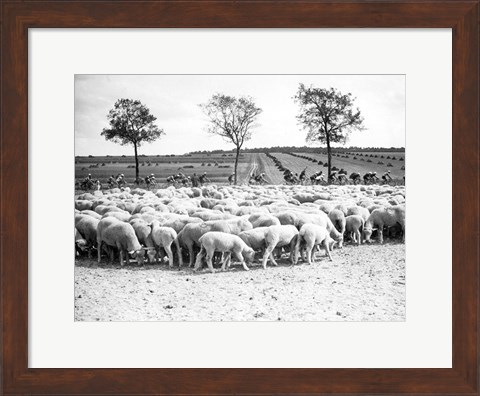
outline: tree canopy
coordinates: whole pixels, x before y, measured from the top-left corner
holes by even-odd
[[[126,99],[118,99],[114,105],[114,108],[110,110],[107,116],[110,126],[109,128],[104,128],[101,133],[106,139],[122,145],[133,144],[139,146],[144,142],[153,142],[165,133],[164,131],[154,124],[157,118],[151,114],[149,109],[138,100]]]

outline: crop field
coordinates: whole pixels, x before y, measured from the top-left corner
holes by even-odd
[[[216,183],[221,182],[226,183],[228,176],[234,171],[234,158],[233,154],[196,154],[198,155],[160,156],[151,156],[139,157],[139,167],[140,177],[144,177],[154,172],[158,183],[166,183],[166,178],[171,175],[177,174],[181,172],[189,176],[193,175],[193,173],[201,174],[206,172],[210,180]],[[135,176],[135,161],[133,156],[121,157],[115,157],[77,157],[75,161],[75,171],[77,180],[85,178],[90,172],[94,178],[98,178],[102,183],[106,183],[107,179],[113,174],[123,173],[129,183],[133,183]],[[241,154],[238,167],[240,174],[246,173],[250,165],[250,154]]]
[[[181,172],[188,176],[206,173],[211,182],[218,184],[227,184],[228,176],[234,172],[234,154],[230,153],[222,154],[202,154],[167,156],[143,156],[139,157],[140,178],[154,173],[160,185],[165,184],[168,176]],[[332,155],[332,165],[340,169],[344,168],[348,173],[357,172],[361,174],[372,171],[382,174],[389,168],[394,179],[402,179],[406,172],[400,168],[406,163],[400,159],[405,157],[404,153],[379,152],[371,153],[362,152],[350,154],[340,153]],[[129,183],[133,183],[135,176],[135,164],[133,156],[105,156],[103,157],[75,157],[75,164],[76,179],[81,180],[91,173],[93,177],[105,184],[110,176],[123,173]],[[239,158],[238,171],[238,177],[239,183],[247,183],[252,172],[258,174],[264,172],[268,184],[284,184],[283,173],[277,169],[273,160],[264,153],[242,153]],[[326,166],[318,164],[318,160],[326,164],[327,158],[326,154],[314,153],[280,153],[270,153],[279,160],[285,167],[298,174],[307,166],[307,177],[320,170],[326,171]],[[387,166],[390,162],[391,166]]]

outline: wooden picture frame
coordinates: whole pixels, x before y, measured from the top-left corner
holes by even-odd
[[[182,2],[160,1],[22,1],[4,0],[2,4],[1,175],[1,221],[2,363],[2,389],[5,394],[273,394],[347,393],[362,394],[426,394],[473,395],[479,392],[478,336],[479,312],[478,297],[479,223],[479,0],[465,1],[420,0],[363,2],[359,1],[257,1],[188,1]],[[350,28],[453,28],[453,238],[452,299],[453,369],[125,369],[28,369],[28,28],[64,28]]]

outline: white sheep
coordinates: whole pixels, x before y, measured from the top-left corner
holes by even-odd
[[[148,261],[152,265],[155,261],[156,255],[156,251],[154,243],[152,237],[152,227],[146,222],[140,218],[136,218],[129,222],[132,226],[139,241],[146,249]]]
[[[174,263],[173,253],[171,247],[174,242],[177,249],[179,260],[179,267],[183,267],[183,262],[181,249],[177,237],[177,233],[173,228],[169,227],[161,226],[157,220],[154,220],[151,224],[152,231],[151,236],[154,244],[156,248],[163,248],[167,254],[169,261],[169,267],[172,268]]]
[[[178,235],[178,239],[182,245],[188,248],[190,260],[189,266],[192,267],[194,260],[194,246],[200,246],[199,240],[201,236],[210,231],[217,231],[237,235],[241,232],[253,228],[250,222],[243,218],[234,218],[234,219],[214,221],[210,221],[202,223],[191,223],[186,225]]]
[[[385,226],[392,227],[398,224],[401,226],[403,234],[403,241],[405,241],[405,205],[397,205],[389,207],[380,209],[375,209],[370,215],[368,219],[365,224],[364,231],[365,242],[370,242],[370,238],[373,231],[377,229],[379,242],[382,244],[383,242],[383,227]]]
[[[343,211],[337,209],[333,209],[328,215],[329,218],[338,232],[339,232],[343,235],[345,231],[346,223],[346,219],[344,214]]]
[[[249,216],[248,219],[252,224],[253,228],[263,227],[267,227],[273,225],[281,225],[279,219],[275,216],[270,214],[262,213],[257,213]]]
[[[354,242],[360,245],[361,243],[361,236],[364,228],[365,222],[364,218],[360,215],[350,215],[346,217],[346,235],[350,236]]]
[[[86,248],[88,253],[88,257],[91,258],[91,249],[96,245],[97,237],[97,231],[99,220],[87,215],[82,215],[76,223],[75,227],[86,242]]]
[[[137,263],[141,265],[143,264],[145,251],[140,244],[136,236],[134,228],[128,223],[122,222],[113,217],[108,217],[103,219],[98,223],[97,232],[97,239],[98,261],[100,264],[102,245],[104,243],[108,246],[118,249],[120,254],[120,264],[124,266],[124,254],[128,262],[128,254],[137,259]],[[113,254],[111,254],[111,261],[113,261]]]
[[[300,230],[299,233],[296,244],[294,257],[294,263],[297,263],[300,253],[302,243],[305,243],[305,250],[308,264],[312,264],[314,251],[313,251],[314,247],[323,245],[326,251],[326,255],[329,257],[330,261],[333,261],[330,251],[335,241],[330,237],[330,233],[325,227],[314,224],[304,224]]]
[[[359,215],[364,219],[362,220],[367,221],[368,217],[370,216],[370,212],[367,208],[360,206],[352,206],[347,209],[347,216],[355,215]]]
[[[262,263],[263,268],[266,269],[268,259],[269,257],[273,265],[277,266],[277,262],[275,260],[273,256],[273,249],[288,246],[290,247],[290,260],[293,264],[294,258],[293,253],[298,234],[298,231],[296,227],[292,225],[279,225],[267,227],[268,229],[265,235],[265,239],[266,247],[263,258]]]
[[[254,250],[245,244],[245,242],[236,235],[228,234],[221,232],[208,232],[201,237],[199,241],[201,245],[201,249],[197,256],[194,270],[196,271],[200,269],[202,263],[202,259],[206,254],[206,261],[209,268],[212,273],[215,272],[212,261],[213,256],[215,252],[222,252],[223,254],[221,271],[224,271],[230,264],[231,256],[232,252],[240,262],[245,270],[249,271],[249,269],[245,261],[252,262],[254,257]]]

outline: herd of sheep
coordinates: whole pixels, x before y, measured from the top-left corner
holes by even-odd
[[[261,265],[266,268],[269,261],[274,266],[283,254],[288,254],[291,264],[297,264],[300,259],[311,264],[315,257],[316,251],[322,248],[331,261],[333,247],[342,248],[344,242],[354,244],[369,243],[376,239],[382,244],[385,232],[392,238],[405,240],[405,187],[372,185],[364,186],[296,186],[278,185],[256,186],[221,186],[209,185],[201,188],[191,187],[159,189],[155,191],[139,189],[114,189],[78,195],[75,200],[75,242],[76,256],[86,254],[89,258],[96,249],[99,264],[105,254],[112,262],[118,254],[121,266],[133,259],[138,265],[160,263],[167,257],[169,266],[188,264],[198,270],[205,264],[214,273],[217,261],[225,271],[233,260],[241,264],[246,271],[255,260],[256,254],[260,254]]]

